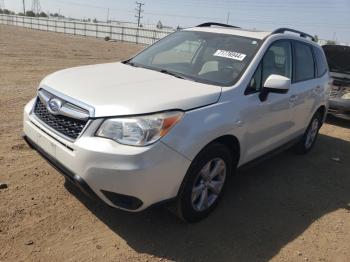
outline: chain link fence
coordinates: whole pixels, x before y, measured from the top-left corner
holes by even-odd
[[[172,29],[153,29],[137,27],[114,25],[106,23],[94,23],[71,20],[43,18],[35,17],[29,17],[13,15],[0,14],[0,24],[11,25],[33,29],[47,31],[78,35],[100,38],[108,37],[112,40],[130,42],[140,44],[149,45],[175,31]]]

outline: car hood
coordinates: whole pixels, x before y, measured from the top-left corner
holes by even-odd
[[[221,87],[199,83],[188,80],[181,79],[155,71],[138,67],[134,67],[117,62],[119,63],[114,63],[85,66],[67,69],[59,71],[48,76],[41,82],[40,87],[51,89],[57,92],[86,104],[94,108],[94,117],[101,117],[140,114],[176,109],[187,110],[203,106],[217,102],[220,96],[221,91]]]
[[[331,72],[346,74],[350,74],[350,46],[330,45],[325,45],[323,47],[328,63]]]

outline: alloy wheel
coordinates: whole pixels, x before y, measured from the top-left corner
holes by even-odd
[[[215,158],[206,163],[203,167],[198,174],[192,189],[192,205],[195,210],[201,212],[207,209],[213,205],[221,192],[225,182],[227,170],[226,165],[223,159],[219,158]]]
[[[319,127],[319,121],[316,117],[315,119],[313,119],[312,123],[308,131],[305,143],[305,147],[308,148],[310,148],[315,140]]]

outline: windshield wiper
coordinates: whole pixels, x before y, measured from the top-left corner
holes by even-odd
[[[177,73],[166,70],[167,69],[157,70],[152,68],[144,67],[144,68],[157,71],[162,73],[170,75],[181,79],[185,79],[184,77],[179,74],[177,74]],[[134,67],[139,67],[139,65],[138,65],[133,62],[130,61],[132,60],[126,60],[121,62],[124,64],[127,64]]]
[[[159,72],[173,76],[181,79],[185,79],[184,77],[179,74],[178,74],[174,72],[169,71],[165,69],[160,70]]]
[[[138,65],[137,65],[133,62],[130,61],[132,60],[126,60],[121,62],[124,64],[127,64],[134,67],[138,67]]]

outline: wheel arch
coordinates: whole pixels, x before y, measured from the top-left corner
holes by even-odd
[[[325,105],[321,105],[316,111],[315,114],[318,113],[320,113],[322,118],[322,124],[324,123],[326,116],[326,114],[327,110]]]
[[[325,120],[326,114],[326,107],[327,106],[323,105],[319,107],[316,112],[319,112],[321,115],[323,120],[324,118]]]
[[[223,135],[221,136],[216,138],[211,141],[201,148],[201,149],[196,155],[192,162],[193,163],[199,154],[205,149],[209,146],[213,144],[218,143],[225,145],[230,151],[233,158],[233,168],[234,170],[237,166],[239,162],[241,154],[240,150],[241,150],[240,144],[238,139],[236,136],[232,135]],[[178,197],[184,186],[188,178],[188,174],[187,172],[185,176],[183,179],[178,191],[177,196]],[[190,169],[192,164],[191,164],[189,168]]]
[[[239,141],[234,135],[223,135],[213,140],[203,147],[201,151],[209,145],[213,143],[220,143],[226,146],[230,151],[233,158],[233,162],[236,166],[239,162],[241,154],[241,149]]]

